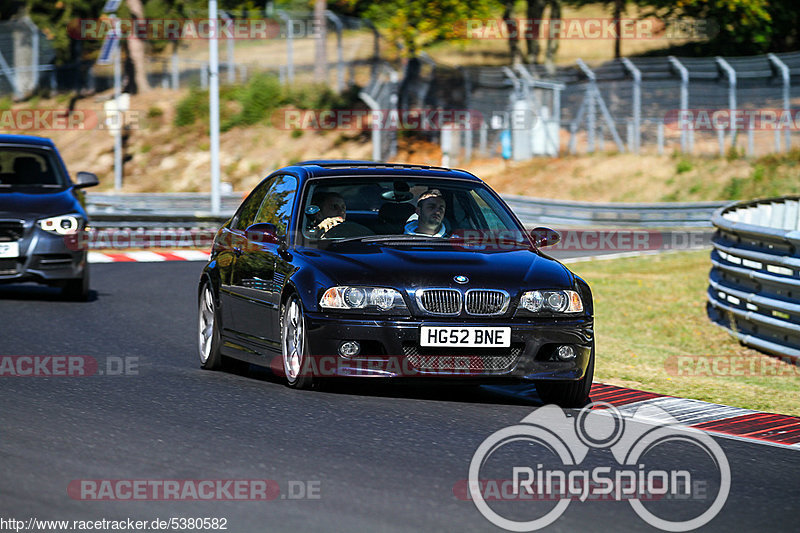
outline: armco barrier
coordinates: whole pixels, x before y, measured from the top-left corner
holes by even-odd
[[[784,197],[732,204],[717,211],[711,219],[716,231],[712,239],[713,248],[711,256],[712,268],[709,277],[707,312],[711,320],[731,331],[743,343],[765,352],[800,359],[800,196]]]
[[[724,202],[666,203],[600,203],[553,200],[507,195],[503,197],[525,226],[531,227],[543,225],[564,226],[655,227],[681,227],[708,228],[710,219],[715,210],[723,206]],[[222,195],[220,218],[210,216],[210,202],[208,194],[192,193],[113,194],[90,192],[86,194],[88,211],[94,226],[109,227],[129,227],[136,222],[141,222],[140,227],[185,227],[194,220],[199,223],[223,221],[230,217],[243,199],[242,194]]]
[[[521,196],[503,196],[503,198],[526,226],[543,225],[602,226],[627,227],[697,227],[706,228],[710,226],[709,221],[715,210],[723,206],[726,202],[662,203],[601,203],[540,199]]]

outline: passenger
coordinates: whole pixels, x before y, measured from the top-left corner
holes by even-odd
[[[444,223],[444,217],[446,206],[444,198],[441,192],[437,189],[429,189],[421,194],[417,202],[417,210],[416,208],[417,219],[407,223],[405,227],[405,234],[420,235],[427,235],[439,237],[444,237],[446,233],[446,229]]]

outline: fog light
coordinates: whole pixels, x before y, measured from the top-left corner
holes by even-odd
[[[360,346],[358,342],[352,341],[346,341],[341,344],[339,348],[339,352],[341,356],[349,358],[357,355],[360,351]]]
[[[558,348],[557,353],[557,358],[562,361],[566,361],[574,359],[576,355],[575,351],[573,347],[569,345],[563,345]]]

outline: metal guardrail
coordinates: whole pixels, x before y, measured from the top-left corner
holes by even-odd
[[[728,205],[717,211],[711,220],[717,229],[713,238],[712,267],[709,277],[708,301],[707,312],[712,321],[729,330],[744,344],[766,352],[795,359],[800,359],[800,196],[790,196]]]
[[[720,202],[676,203],[596,203],[540,199],[521,196],[504,196],[503,198],[526,226],[548,225],[563,226],[663,227],[683,227],[706,228],[711,227],[709,221],[714,211],[725,204]],[[201,225],[217,225],[231,217],[243,198],[241,194],[222,195],[221,216],[215,217],[210,215],[210,200],[207,193],[164,193],[130,194],[87,193],[87,209],[95,227],[128,227],[138,222],[140,227],[197,227]]]
[[[688,227],[707,228],[711,225],[709,221],[715,210],[723,206],[724,202],[666,203],[600,203],[538,199],[520,196],[504,196],[503,198],[526,226],[539,225],[603,226],[628,227]]]
[[[109,228],[216,228],[232,216],[243,199],[242,194],[226,194],[221,196],[221,213],[218,217],[211,214],[211,201],[208,193],[98,193],[86,192],[86,208],[91,220],[92,227],[102,229]]]

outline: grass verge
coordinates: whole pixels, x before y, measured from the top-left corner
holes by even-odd
[[[800,416],[800,367],[746,348],[724,330],[711,323],[705,312],[705,300],[710,264],[708,251],[699,251],[571,264],[570,268],[592,286],[595,302],[597,357],[595,380],[600,382],[739,407],[791,415]],[[712,356],[707,360],[693,359],[679,371],[676,363],[681,356]],[[758,375],[730,375],[747,373],[752,365]]]

